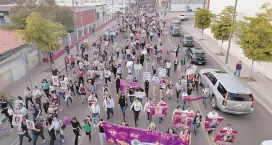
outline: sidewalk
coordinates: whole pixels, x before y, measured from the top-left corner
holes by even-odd
[[[47,79],[47,80],[51,79],[52,73],[51,75],[51,70],[49,64],[50,63],[44,63],[38,66],[37,66],[30,71],[23,77],[22,78],[3,89],[2,88],[1,92],[10,93],[11,96],[15,97],[19,96],[23,96],[23,93],[26,86],[30,86],[30,88],[32,84],[33,88],[36,84],[39,88],[39,86],[41,83],[42,79]],[[94,36],[92,35],[87,38],[89,43],[90,44],[91,44],[97,40],[102,35],[103,35],[106,30],[110,29],[116,25],[118,21],[114,20],[113,21],[109,20],[112,22],[110,22],[102,28],[101,28],[97,31],[96,32]],[[58,58],[58,59],[54,61],[54,65],[60,72],[65,69],[64,62],[64,56],[66,55],[63,55]],[[77,50],[75,45],[74,47],[70,49],[70,54],[76,55],[76,52]],[[0,121],[4,119],[6,117],[1,114],[0,115]],[[81,45],[82,41],[78,44]]]
[[[257,71],[253,72],[253,77],[256,81],[249,81],[249,79],[248,79],[251,75],[251,71],[249,66],[243,64],[243,68],[241,72],[241,77],[239,80],[242,82],[253,92],[255,101],[257,100],[271,115],[272,113],[272,99],[270,95],[272,92],[271,85],[272,87],[272,81],[268,79],[263,75],[257,72]],[[214,60],[228,72],[232,74],[234,73],[236,64],[239,60],[239,59],[231,55],[229,55],[228,64],[225,64],[225,57],[227,56],[221,56],[214,54],[219,52],[220,48],[220,47],[216,41],[212,38],[206,35],[203,36],[204,40],[200,40],[202,36],[201,35],[201,30],[198,29],[193,27],[193,25],[181,25],[182,28],[184,28],[183,30],[194,37],[196,42],[197,42],[205,49],[208,54],[214,58]],[[223,53],[226,54],[226,52]]]

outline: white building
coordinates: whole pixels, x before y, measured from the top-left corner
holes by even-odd
[[[204,8],[205,4],[206,4],[206,0],[168,0],[169,6],[170,4],[169,8],[170,6],[170,11],[196,11],[197,8]],[[161,0],[162,3],[165,0]],[[222,0],[217,0],[220,1]]]
[[[238,14],[237,19],[239,20],[243,19],[244,16],[254,16],[259,10],[262,4],[267,3],[272,3],[272,0],[238,0],[237,7],[237,12]],[[207,0],[207,7],[215,14],[217,14],[226,6],[232,5],[233,7],[235,4],[235,0]],[[249,66],[251,66],[251,61],[246,58],[243,54],[242,50],[236,42],[236,38],[234,37],[231,44],[230,54],[237,57],[238,58],[243,61],[243,63]],[[272,63],[255,63],[254,66],[255,69],[269,78],[272,79]],[[210,36],[213,37],[213,35],[210,30],[211,29],[207,29],[206,31],[205,29],[205,33]],[[224,43],[223,47],[226,51],[228,43],[226,43],[228,42]],[[222,42],[218,42],[219,44]]]

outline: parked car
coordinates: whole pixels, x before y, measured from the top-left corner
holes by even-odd
[[[204,50],[201,48],[189,48],[185,50],[185,54],[189,60],[190,59],[191,59],[191,63],[195,64],[204,65],[206,64],[206,56]]]
[[[182,14],[177,17],[181,20],[179,21],[183,21],[188,20],[188,16],[183,14]]]
[[[172,35],[170,36],[178,36],[179,38],[180,34],[180,28],[178,27],[172,27],[171,30],[170,34]]]
[[[170,27],[172,30],[172,27],[179,27],[180,21],[176,20],[175,20],[171,22]]]
[[[193,47],[194,45],[194,40],[192,36],[190,35],[184,34],[186,35],[181,35],[181,39],[182,37],[181,41],[182,45],[188,47]]]
[[[234,114],[245,114],[252,113],[254,110],[254,99],[251,91],[244,85],[232,74],[222,71],[214,69],[203,69],[199,72],[201,79],[201,84],[204,86],[209,88],[209,97],[211,97],[211,104],[212,108],[217,109],[218,107],[221,111]]]

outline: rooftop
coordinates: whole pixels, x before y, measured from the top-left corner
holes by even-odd
[[[15,38],[15,32],[13,31],[5,30],[1,30],[0,28],[0,54],[2,54],[8,51],[16,48],[26,43],[24,42],[26,41],[21,40],[23,39]]]

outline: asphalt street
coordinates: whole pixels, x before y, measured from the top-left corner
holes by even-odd
[[[271,115],[257,102],[255,102],[255,110],[253,113],[246,115],[235,115],[223,113],[219,110],[217,111],[219,115],[225,118],[225,119],[220,125],[218,130],[222,128],[227,124],[231,124],[233,129],[237,129],[239,131],[236,139],[234,145],[259,145],[264,140],[271,139],[271,133],[272,125],[270,122],[272,119]],[[74,97],[73,104],[67,110],[63,110],[60,114],[60,119],[67,117],[71,118],[76,117],[81,123],[85,116],[90,115],[90,113],[87,104],[81,104],[81,101],[76,97]],[[175,92],[173,92],[172,100],[165,99],[169,106],[168,111],[168,115],[160,125],[158,120],[154,119],[158,131],[166,132],[167,128],[172,126],[171,114],[177,105],[181,105],[181,101],[177,104],[175,97]],[[202,124],[197,133],[197,136],[192,136],[192,145],[214,145],[213,140],[215,133],[211,136],[204,132],[204,123],[202,120]],[[120,110],[117,105],[118,99],[116,96],[115,82],[112,82],[109,86],[112,95],[115,101],[114,115],[107,121],[118,124],[122,121],[122,115]],[[1,145],[18,145],[18,136],[16,130],[12,133],[6,133],[0,132],[0,137]],[[211,110],[210,101],[209,99],[206,111],[201,101],[196,101],[189,104],[194,111],[200,111],[203,116],[207,115]],[[181,24],[181,31],[188,34],[198,32],[193,26],[193,21],[190,16],[189,20]],[[75,137],[71,127],[69,125],[64,132],[66,139],[63,145],[73,145]],[[212,68],[224,70],[206,52],[207,58],[207,64],[203,66],[198,66],[198,70],[205,68]],[[139,119],[138,128],[147,128],[149,124],[147,120],[146,113],[142,112]],[[103,99],[101,95],[102,89],[102,85],[98,85],[98,95],[99,97],[98,102],[101,107],[102,118],[106,119],[106,113],[102,107]],[[167,38],[163,36],[163,43],[169,43],[173,45],[180,44],[180,38],[169,36]],[[92,132],[92,145],[99,145],[98,129],[94,128]],[[127,109],[126,112],[126,120],[129,126],[134,126],[133,113]],[[175,84],[181,76],[180,72],[175,73],[171,70],[170,80]],[[84,136],[79,141],[79,145],[85,145],[89,144],[88,139],[85,135],[85,131],[80,133]],[[152,87],[150,85],[149,96],[156,96],[156,101],[159,101],[159,91],[157,88],[154,95],[152,92]],[[151,65],[151,61],[145,65],[140,74],[146,71],[152,72]],[[119,35],[117,39],[120,46],[124,45],[125,41],[123,37]],[[169,54],[168,58],[173,62],[175,54]],[[180,57],[184,55],[183,50],[186,48],[181,48],[179,55]],[[49,140],[47,132],[45,130],[45,135],[47,139],[46,144],[48,144]],[[139,79],[139,83],[143,84],[142,74]],[[122,76],[127,76],[127,69],[123,67],[125,74]],[[201,95],[201,91],[192,93],[195,95]],[[30,145],[25,137],[24,145]],[[38,139],[38,145],[42,145],[42,140]],[[200,45],[195,42],[195,47],[200,47]],[[151,60],[155,59],[154,54]],[[154,40],[152,44],[156,44]],[[69,71],[69,75],[71,75],[71,71]],[[145,98],[142,102],[146,102]],[[55,145],[60,145],[60,142]]]

